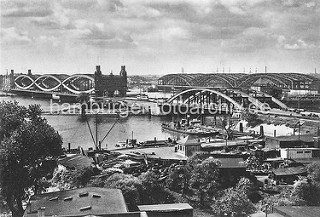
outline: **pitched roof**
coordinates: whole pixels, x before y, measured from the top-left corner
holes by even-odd
[[[194,137],[190,135],[187,136],[179,140],[178,143],[179,144],[187,146],[190,145],[200,145],[201,143],[198,138]]]
[[[214,158],[217,159],[221,162],[221,164],[220,168],[246,168],[246,167],[242,158]]]
[[[297,166],[299,167],[292,167],[282,168],[274,169],[273,172],[276,176],[285,176],[294,175],[298,175],[302,174],[307,173],[307,171],[306,167],[302,166]]]
[[[34,195],[30,198],[30,202],[27,206],[24,216],[27,217],[36,217],[38,209],[45,206],[45,216],[73,216],[96,215],[108,214],[117,213],[126,213],[127,210],[124,198],[120,190],[116,189],[111,189],[92,187],[88,187],[86,188],[82,188],[64,191],[60,191],[47,193],[38,195]]]
[[[94,162],[92,158],[83,155],[77,154],[73,154],[75,155],[70,155],[64,158],[59,160],[59,163],[64,166],[68,168],[79,168],[88,167],[92,166],[93,162]]]

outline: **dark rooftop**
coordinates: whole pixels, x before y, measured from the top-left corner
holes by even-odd
[[[127,210],[124,198],[120,190],[116,189],[111,189],[91,187],[77,189],[64,191],[53,192],[37,195],[35,195],[30,198],[30,202],[27,206],[24,216],[27,217],[36,217],[38,209],[44,207],[45,216],[75,216],[98,215],[118,213],[126,213]]]
[[[288,217],[313,217],[320,216],[320,207],[314,206],[283,206],[279,207],[274,207],[275,212],[277,212],[282,215]]]
[[[273,172],[276,176],[283,176],[294,175],[298,175],[302,174],[307,173],[307,171],[306,167],[302,166],[297,166],[299,167],[292,167],[282,168],[274,169]]]
[[[268,137],[273,139],[275,139],[273,140],[284,141],[299,141],[299,135],[294,135],[290,136],[286,136],[272,137]],[[300,135],[300,140],[304,142],[311,142],[315,141],[312,139],[316,136],[312,134],[308,134],[306,135]]]
[[[246,168],[246,167],[242,158],[214,158],[220,161],[221,163],[221,167],[219,168]]]

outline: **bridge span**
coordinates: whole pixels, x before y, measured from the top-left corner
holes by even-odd
[[[109,75],[103,75],[100,69],[100,65],[98,65],[95,72],[91,74],[75,74],[71,75],[63,74],[33,74],[29,69],[27,74],[18,74],[11,70],[11,73],[6,75],[0,75],[0,90],[8,92],[12,92],[24,94],[41,94],[48,95],[71,96],[77,96],[82,93],[92,94],[99,97],[103,96],[107,96],[111,97],[116,95],[122,97],[126,95],[127,87],[127,74],[125,66],[121,66],[121,70],[119,75],[115,75],[112,73]]]

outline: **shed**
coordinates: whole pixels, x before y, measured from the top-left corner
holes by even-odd
[[[146,205],[142,205],[138,206],[138,207],[140,211],[144,211],[147,213],[148,217],[169,217],[173,216],[178,217],[192,217],[193,215],[193,207],[192,207],[187,203],[177,203],[173,204],[166,204]]]
[[[279,181],[283,181],[289,184],[293,184],[293,181],[298,179],[298,175],[299,176],[307,175],[307,168],[303,166],[299,166],[295,167],[292,167],[280,168],[272,170],[272,174],[273,174],[275,180]]]

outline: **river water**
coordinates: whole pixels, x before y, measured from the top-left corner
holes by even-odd
[[[126,118],[122,118],[114,125],[117,119],[109,117],[101,116],[99,115],[96,129],[96,118],[90,116],[88,122],[82,121],[80,117],[76,115],[42,115],[47,119],[49,124],[55,128],[63,138],[63,147],[67,148],[69,142],[71,144],[71,148],[76,148],[80,146],[86,149],[94,146],[93,140],[89,129],[89,125],[95,139],[95,134],[97,131],[100,142],[114,124],[113,128],[102,143],[102,148],[114,149],[116,143],[120,141],[125,141],[132,138],[132,137],[138,141],[153,140],[155,136],[158,140],[172,138],[177,135],[168,132],[162,131],[161,126],[162,122],[171,120],[167,117],[154,116],[150,117],[146,116],[130,116]],[[21,105],[27,106],[33,104],[40,104],[44,111],[50,111],[50,101],[47,99],[34,99],[15,96],[16,97],[0,97],[0,100],[11,101],[16,100]]]

